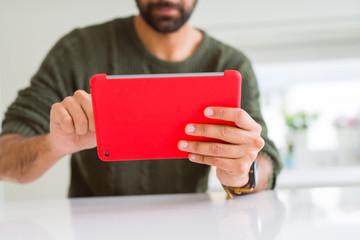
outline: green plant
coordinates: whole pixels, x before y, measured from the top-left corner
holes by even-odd
[[[284,114],[287,126],[292,130],[306,129],[310,126],[312,122],[318,118],[318,114],[310,113],[306,113],[305,111],[301,111],[293,114],[290,114],[286,112],[284,112]]]

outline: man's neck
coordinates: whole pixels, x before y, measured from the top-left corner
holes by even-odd
[[[160,33],[152,29],[144,20],[140,15],[139,15],[134,18],[134,22],[135,30],[137,34],[141,41],[148,50],[157,57],[162,60],[174,62],[178,62],[183,61],[192,56],[197,49],[203,38],[202,33],[198,30],[190,26],[187,21],[179,30],[173,33]]]

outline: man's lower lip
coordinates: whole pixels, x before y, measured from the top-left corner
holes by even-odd
[[[175,8],[156,8],[155,10],[158,14],[167,15],[172,15],[176,13],[177,11],[177,9]]]

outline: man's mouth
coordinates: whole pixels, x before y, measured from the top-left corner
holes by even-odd
[[[178,9],[177,8],[169,7],[158,7],[154,8],[154,10],[157,14],[162,15],[174,15],[178,13]]]

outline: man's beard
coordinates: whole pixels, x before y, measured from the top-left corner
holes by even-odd
[[[172,2],[164,1],[159,1],[158,3],[154,3],[150,2],[145,6],[141,5],[140,0],[136,0],[137,5],[139,9],[141,15],[146,22],[156,31],[162,33],[171,33],[176,31],[182,27],[186,23],[190,17],[193,11],[197,1],[194,2],[193,6],[189,9],[185,9],[184,4],[176,4]],[[155,9],[166,8],[177,9],[178,13],[176,16],[160,16],[156,14]]]

